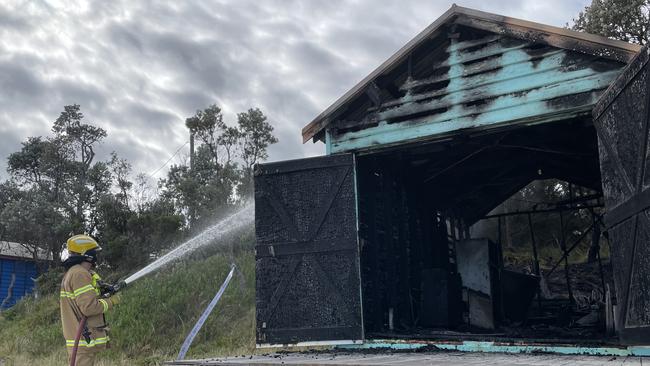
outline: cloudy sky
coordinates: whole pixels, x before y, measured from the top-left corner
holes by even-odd
[[[100,158],[113,151],[132,161],[135,172],[152,173],[169,159],[189,138],[183,120],[199,109],[216,102],[224,111],[227,122],[234,122],[236,113],[255,106],[261,108],[275,127],[280,143],[270,148],[270,161],[323,154],[323,144],[301,143],[301,128],[451,6],[452,2],[436,0],[422,1],[348,0],[294,1],[288,0],[112,1],[35,0],[11,1],[1,0],[0,7],[0,177],[6,177],[6,158],[29,136],[48,135],[52,123],[67,104],[80,103],[87,120],[106,129],[109,136],[99,150]],[[457,3],[464,6],[558,26],[562,26],[588,4],[588,0],[512,0],[490,1],[471,0]],[[154,177],[163,177],[167,169],[161,169]],[[184,146],[179,155],[188,155]]]

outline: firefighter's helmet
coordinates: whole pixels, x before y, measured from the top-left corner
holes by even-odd
[[[87,235],[83,234],[71,236],[67,241],[67,248],[68,252],[76,254],[83,255],[87,252],[93,250],[97,251],[101,250],[101,248],[95,239]]]

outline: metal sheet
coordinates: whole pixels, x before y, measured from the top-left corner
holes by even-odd
[[[19,300],[33,291],[34,285],[33,279],[37,276],[36,264],[32,261],[25,261],[15,258],[0,258],[0,303],[2,309],[11,307],[16,304]]]
[[[489,246],[487,239],[470,239],[459,241],[456,245],[456,251],[457,269],[460,274],[463,287],[476,291],[488,296],[492,296],[492,289],[491,285],[492,281],[491,274]]]

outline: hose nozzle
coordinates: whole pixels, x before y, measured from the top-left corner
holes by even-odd
[[[103,281],[99,281],[98,283],[100,290],[101,296],[105,298],[109,297],[120,291],[128,285],[125,281],[120,281],[116,284],[110,284]]]
[[[126,283],[123,279],[116,284],[115,283],[114,288],[115,292],[121,291],[122,290],[127,287],[127,281]]]

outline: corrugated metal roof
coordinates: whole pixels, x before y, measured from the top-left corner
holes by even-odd
[[[30,249],[29,250],[30,246],[14,242],[0,241],[0,256],[14,257],[18,258],[33,259],[33,253]],[[42,249],[38,249],[38,253],[37,256],[39,260],[51,260],[53,256]]]
[[[451,8],[366,77],[320,114],[302,130],[304,143],[321,132],[344,106],[366,91],[371,84],[380,76],[390,71],[401,63],[422,43],[431,38],[441,30],[445,24],[453,22],[462,25],[491,32],[498,34],[597,56],[627,63],[639,52],[640,46],[595,35],[494,14],[457,6],[453,4]]]

